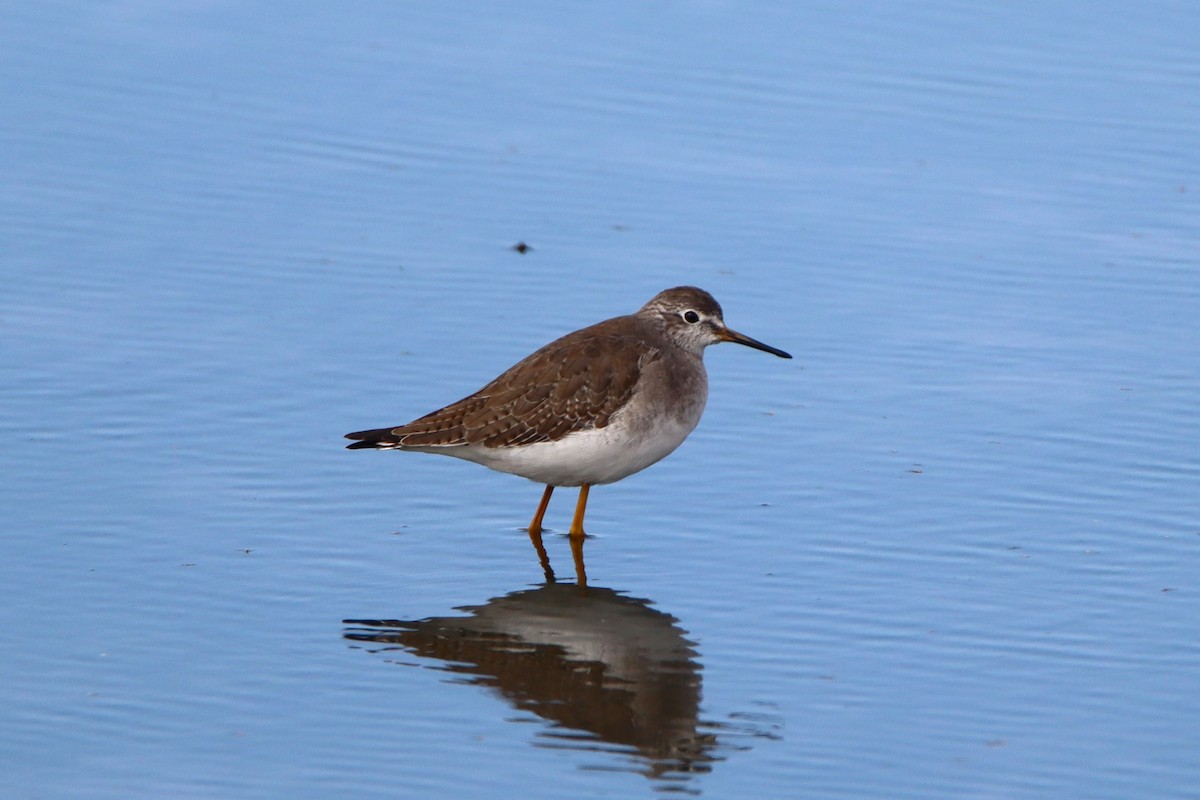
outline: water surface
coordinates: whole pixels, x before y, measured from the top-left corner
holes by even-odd
[[[0,37],[0,240],[5,244],[0,312],[0,503],[8,523],[0,566],[0,795],[16,798],[632,797],[679,791],[711,797],[1185,797],[1200,781],[1192,740],[1200,714],[1200,459],[1200,325],[1197,12],[1189,4],[930,6],[740,3],[442,8],[212,3],[176,5],[46,3],[11,9]],[[541,488],[449,458],[343,451],[343,432],[401,422],[467,394],[537,346],[576,327],[634,309],[659,290],[687,282],[714,292],[733,327],[796,354],[790,363],[731,345],[709,349],[710,404],[700,428],[672,458],[591,496],[586,560],[593,593],[546,583],[524,530]],[[558,493],[547,517],[549,559],[569,578],[571,492]]]

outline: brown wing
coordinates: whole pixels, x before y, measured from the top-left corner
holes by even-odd
[[[574,431],[605,427],[614,413],[630,398],[644,366],[659,355],[658,350],[647,346],[631,327],[631,317],[613,319],[563,337],[530,355],[474,394],[400,427],[347,434],[347,438],[362,440],[349,447],[433,447],[472,444],[500,447],[558,440]]]

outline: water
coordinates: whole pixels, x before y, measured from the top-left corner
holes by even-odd
[[[1200,457],[1200,326],[1197,12],[1187,3],[1055,6],[672,4],[596,8],[265,5],[40,4],[10,8],[0,39],[0,240],[4,247],[0,301],[0,506],[8,523],[0,566],[0,796],[19,798],[745,796],[1126,798],[1195,796],[1200,772],[1191,742],[1200,716]],[[676,454],[636,477],[592,492],[586,558],[592,591],[546,585],[524,531],[541,488],[449,458],[342,451],[342,432],[403,421],[464,395],[540,344],[575,327],[634,309],[659,290],[683,282],[712,290],[733,327],[796,354],[791,363],[730,345],[709,349],[710,404],[700,428]],[[547,549],[559,575],[573,572],[565,535],[574,493],[560,490],[549,507]]]

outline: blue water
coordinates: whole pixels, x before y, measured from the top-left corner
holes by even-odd
[[[0,32],[0,475],[5,531],[0,550],[0,796],[16,798],[632,797],[679,793],[712,797],[1195,797],[1200,771],[1193,740],[1200,720],[1200,166],[1199,11],[1189,3],[1032,5],[750,3],[595,6],[231,4],[41,3],[10,7]],[[591,593],[544,580],[525,531],[541,487],[449,458],[343,450],[343,432],[402,422],[467,394],[551,337],[639,306],[659,290],[686,282],[712,291],[733,327],[795,354],[790,363],[730,344],[708,350],[711,394],[704,422],[678,453],[636,477],[591,492],[586,557]],[[547,515],[549,557],[562,578],[573,574],[566,536],[574,492],[559,490]]]

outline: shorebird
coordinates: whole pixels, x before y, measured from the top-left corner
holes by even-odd
[[[724,324],[721,306],[707,291],[685,285],[660,292],[633,314],[613,318],[563,336],[524,358],[474,394],[403,425],[348,433],[349,448],[393,449],[455,456],[546,485],[528,530],[549,577],[548,563],[541,543],[542,521],[555,486],[580,487],[569,535],[573,544],[584,537],[583,523],[590,486],[613,483],[644,469],[673,452],[699,423],[707,398],[707,376],[702,358],[705,347],[721,342],[734,342],[789,359],[790,354],[730,329]],[[577,567],[581,567],[581,549],[577,551]]]

